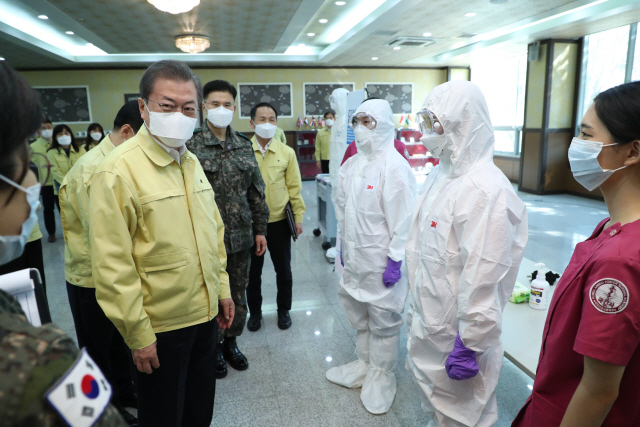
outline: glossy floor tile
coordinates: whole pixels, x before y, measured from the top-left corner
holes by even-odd
[[[294,280],[294,300],[291,312],[293,327],[284,331],[277,328],[276,277],[270,257],[266,257],[263,272],[263,320],[261,329],[253,333],[245,329],[237,344],[249,360],[249,370],[239,373],[229,366],[229,376],[217,382],[213,425],[270,427],[275,426],[425,426],[428,421],[421,409],[418,387],[403,366],[406,355],[406,326],[401,329],[400,359],[395,371],[398,385],[397,395],[389,413],[377,416],[369,414],[360,403],[359,390],[349,390],[328,382],[325,377],[326,369],[355,360],[355,332],[349,324],[337,294],[338,279],[320,246],[324,236],[314,237],[312,232],[317,226],[317,202],[314,182],[304,182],[303,193],[307,209],[304,219],[304,233],[292,247],[292,268]],[[589,236],[597,223],[607,215],[605,203],[566,195],[541,196],[519,193],[529,212],[529,240],[524,257],[536,262],[544,262],[551,269],[562,272],[569,260],[575,244]],[[75,339],[75,332],[67,300],[64,277],[64,247],[58,213],[57,243],[49,243],[43,239],[48,298],[54,322]],[[530,393],[532,380],[513,364],[505,359],[497,391],[500,419],[497,426],[509,426]],[[40,227],[44,231],[44,223],[40,217]]]

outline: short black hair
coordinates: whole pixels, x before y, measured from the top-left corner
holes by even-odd
[[[208,95],[212,92],[226,92],[230,93],[235,101],[237,94],[237,90],[232,84],[227,81],[223,80],[215,80],[209,82],[204,85],[203,90],[203,99],[207,100],[206,99]]]
[[[42,124],[52,124],[52,122],[49,118],[45,116],[42,122]]]
[[[324,113],[323,118],[327,118],[325,117],[329,114],[332,114],[335,118],[336,116],[336,114],[334,110],[330,109],[328,110]]]
[[[145,71],[141,79],[139,87],[140,97],[147,102],[154,88],[156,80],[160,78],[177,81],[192,81],[196,88],[199,104],[202,100],[202,86],[200,80],[186,63],[174,60],[161,60],[150,65]]]
[[[143,123],[143,120],[140,113],[138,101],[136,100],[131,100],[126,103],[121,107],[116,116],[114,120],[114,124],[113,129],[114,131],[118,130],[127,124],[131,126],[133,130],[137,133]]]
[[[611,134],[615,143],[625,144],[636,140],[640,140],[640,122],[637,117],[640,117],[640,81],[636,81],[616,86],[600,93],[594,98],[595,109],[597,116]]]
[[[278,115],[277,111],[271,104],[264,102],[263,102],[256,105],[251,109],[250,114],[251,120],[254,120],[258,109],[262,107],[266,107],[270,108],[275,112],[276,120],[277,120]]]

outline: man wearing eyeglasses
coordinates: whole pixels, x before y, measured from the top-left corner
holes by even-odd
[[[215,201],[213,190],[196,156],[185,148],[185,143],[193,135],[202,91],[200,81],[186,64],[171,59],[154,63],[145,71],[140,83],[139,109],[145,124],[134,137],[108,154],[98,168],[90,184],[90,239],[93,278],[98,302],[106,315],[114,324],[131,350],[133,361],[137,368],[138,418],[141,426],[209,426],[212,420],[216,380],[214,368],[218,326],[225,329],[233,324],[234,310],[226,270],[227,258],[224,242],[224,226]]]
[[[216,365],[216,375],[219,380],[227,375],[227,363],[237,370],[243,371],[249,368],[247,359],[238,348],[237,339],[243,332],[248,311],[246,297],[252,246],[256,246],[255,254],[259,256],[265,253],[267,225],[269,218],[269,210],[265,198],[265,185],[249,139],[232,129],[230,125],[235,109],[236,88],[225,80],[214,80],[204,85],[203,92],[203,106],[206,113],[206,123],[187,143],[188,149],[197,156],[214,191],[216,201],[225,226],[225,245],[227,253],[227,272],[229,276],[231,293],[235,308],[235,317],[232,325],[224,331],[218,330],[218,339]]]

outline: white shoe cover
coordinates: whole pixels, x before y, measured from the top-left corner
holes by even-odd
[[[326,374],[326,378],[333,383],[349,388],[357,388],[361,387],[369,370],[370,348],[370,330],[357,331],[356,344],[356,352],[359,359],[353,362],[340,366],[329,369]]]
[[[371,334],[370,357],[370,369],[363,383],[361,394],[361,400],[365,408],[372,414],[383,414],[389,411],[395,398],[397,386],[395,375],[393,371],[397,365],[398,355],[398,348],[399,338],[398,334],[387,337],[379,336]]]

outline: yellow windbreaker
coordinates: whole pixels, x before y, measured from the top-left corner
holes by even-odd
[[[87,153],[82,145],[78,151],[71,143],[69,156],[60,148],[52,149],[47,151],[47,156],[52,166],[51,171],[52,176],[57,185],[54,184],[54,194],[58,195],[58,191],[59,187],[63,181],[65,176],[82,155]]]
[[[330,147],[331,131],[325,127],[317,132],[315,143],[315,158],[317,161],[322,160],[330,160]]]
[[[92,270],[97,300],[106,315],[121,333],[130,349],[139,349],[150,345],[156,340],[155,333],[179,329],[213,320],[218,312],[218,300],[230,298],[229,279],[226,270],[227,258],[224,243],[224,226],[215,202],[214,193],[196,157],[188,150],[182,155],[180,165],[152,138],[144,125],[135,136],[111,152],[98,167],[90,183],[90,241]]]
[[[292,208],[296,223],[301,223],[306,209],[301,193],[302,183],[298,162],[294,150],[274,138],[273,137],[264,159],[254,135],[252,139],[254,152],[266,187],[265,194],[266,201],[270,211],[269,224],[287,218],[284,210],[287,202],[291,201]]]
[[[47,156],[47,150],[50,148],[51,144],[46,142],[44,138],[40,137],[30,145],[32,153],[38,153]],[[33,158],[37,163],[39,170],[45,166],[46,161],[36,156]],[[49,177],[46,183],[43,183],[43,186],[53,186],[53,175],[49,173]]]

